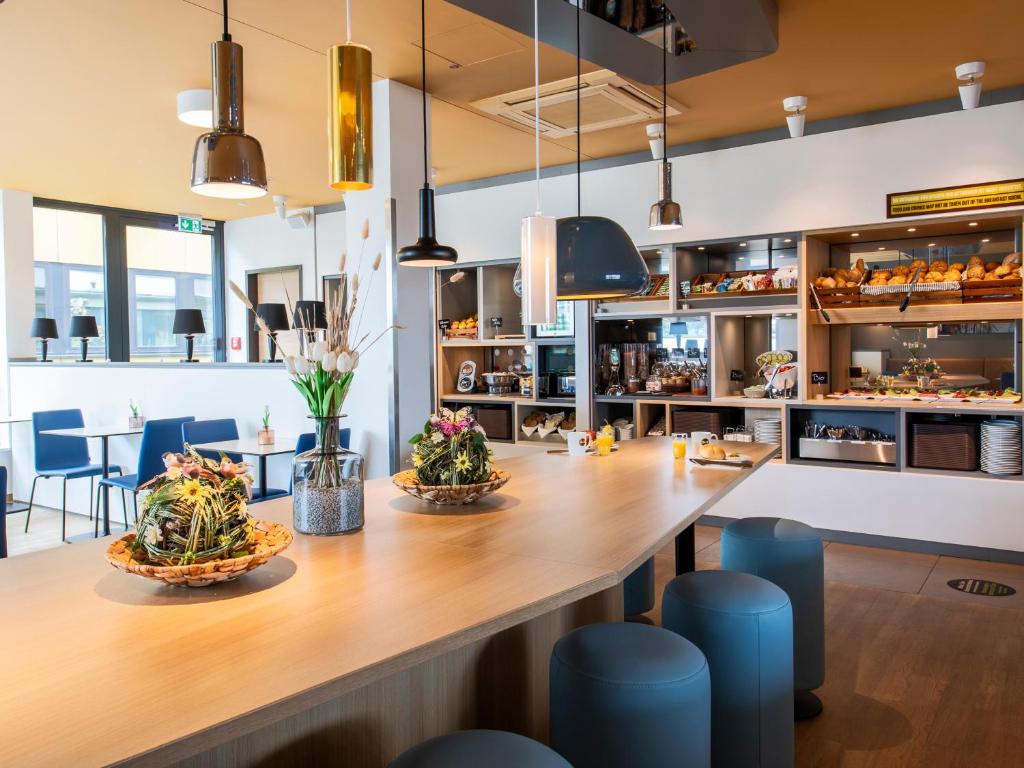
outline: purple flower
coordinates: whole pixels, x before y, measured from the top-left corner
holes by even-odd
[[[462,419],[457,423],[458,431],[464,431],[470,427],[470,421],[467,419]]]
[[[455,433],[456,429],[455,425],[448,422],[444,422],[439,425],[440,430],[448,437],[450,437]]]

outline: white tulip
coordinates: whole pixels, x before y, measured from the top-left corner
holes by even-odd
[[[349,352],[342,352],[337,356],[336,369],[339,373],[347,373],[353,369],[352,356]]]
[[[312,360],[321,360],[328,349],[327,344],[323,341],[317,341],[310,346],[309,357]]]
[[[307,375],[310,371],[310,362],[305,358],[300,356],[300,357],[295,358],[294,365],[296,374],[301,375]]]
[[[321,366],[324,371],[334,371],[336,368],[338,356],[334,351],[328,351],[321,357]]]
[[[290,375],[294,375],[296,372],[296,359],[294,355],[289,355],[285,357],[284,361],[287,371]]]

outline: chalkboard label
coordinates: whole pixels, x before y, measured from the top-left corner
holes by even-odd
[[[438,322],[439,329],[443,332],[447,331],[451,326],[453,322],[449,319],[440,319]]]
[[[827,372],[823,371],[811,371],[811,383],[818,385],[827,385],[829,377]]]
[[[686,355],[687,358],[696,359],[700,358],[700,350],[696,348],[691,347],[686,350],[687,354]]]
[[[503,321],[502,317],[490,317],[490,325],[494,328],[501,328]]]
[[[730,381],[735,382],[741,382],[745,381],[745,373],[743,370],[733,369],[730,372]]]

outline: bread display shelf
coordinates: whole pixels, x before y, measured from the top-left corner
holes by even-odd
[[[962,286],[962,299],[964,303],[972,303],[994,301],[1022,301],[1022,279],[1018,277],[995,280],[967,281]]]

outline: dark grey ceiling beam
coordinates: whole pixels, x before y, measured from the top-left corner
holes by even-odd
[[[668,81],[675,82],[760,58],[776,51],[778,46],[776,0],[666,0],[668,7],[696,45],[695,51],[670,56],[667,69]],[[662,82],[662,56],[660,48],[613,24],[589,13],[580,13],[580,54],[583,59],[643,84],[656,85]],[[576,55],[576,8],[566,0],[539,0],[539,35],[542,42]],[[456,5],[528,36],[533,37],[533,6],[525,0],[448,0]]]

